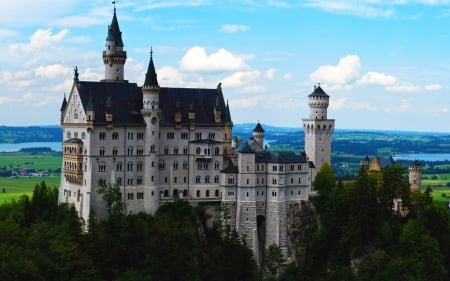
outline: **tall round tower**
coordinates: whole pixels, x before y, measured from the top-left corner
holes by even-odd
[[[127,55],[124,49],[124,45],[122,39],[122,33],[120,30],[116,14],[116,9],[114,6],[114,13],[111,25],[108,26],[108,34],[106,39],[105,48],[103,52],[103,60],[105,67],[105,77],[104,81],[124,81],[124,66],[126,61]]]
[[[305,138],[305,151],[309,161],[313,162],[311,174],[311,181],[313,180],[317,172],[325,162],[331,164],[331,139],[334,128],[335,119],[327,119],[327,109],[329,105],[329,97],[320,86],[314,86],[314,90],[308,97],[308,103],[310,110],[309,119],[302,119]]]
[[[417,190],[420,191],[421,189],[421,177],[423,168],[420,162],[416,160],[411,164],[409,166],[409,179],[410,189],[413,191]]]
[[[143,107],[141,110],[146,125],[145,134],[145,149],[146,153],[145,162],[145,166],[146,174],[144,178],[145,192],[146,198],[152,198],[149,200],[145,200],[145,210],[151,213],[155,212],[159,206],[159,198],[160,198],[158,178],[158,170],[159,133],[159,120],[160,116],[159,97],[160,88],[157,80],[157,76],[152,57],[153,52],[151,49],[150,56],[150,61],[148,67],[144,84],[142,87],[143,97]]]

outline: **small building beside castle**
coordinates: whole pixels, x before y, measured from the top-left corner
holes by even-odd
[[[75,207],[80,217],[86,224],[91,213],[99,217],[107,216],[105,205],[97,189],[102,184],[111,184],[120,188],[127,214],[140,212],[153,213],[163,204],[179,199],[187,200],[192,204],[205,204],[211,210],[218,206],[227,209],[230,219],[226,222],[246,239],[247,245],[252,249],[257,261],[261,261],[265,248],[272,244],[278,245],[286,256],[294,256],[290,249],[288,215],[304,201],[308,201],[313,177],[325,162],[331,163],[331,138],[334,128],[334,121],[326,116],[330,98],[319,85],[308,97],[310,111],[309,118],[303,120],[303,129],[305,133],[305,152],[298,154],[291,151],[270,151],[264,144],[265,131],[259,121],[253,131],[252,140],[233,140],[232,135],[233,124],[229,106],[225,101],[221,84],[211,89],[161,87],[158,82],[152,50],[142,86],[125,80],[125,65],[127,57],[115,9],[112,20],[108,28],[103,58],[105,77],[102,81],[84,81],[79,76],[78,69],[75,69],[73,84],[68,97],[64,97],[61,108],[61,125],[63,136],[63,153],[62,176],[59,191],[59,202],[69,204]]]

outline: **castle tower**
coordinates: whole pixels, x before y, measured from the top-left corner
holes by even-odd
[[[413,191],[420,191],[421,189],[421,178],[423,167],[422,167],[420,162],[416,160],[414,163],[410,164],[409,167],[409,179],[410,189]]]
[[[233,123],[231,117],[228,101],[227,100],[225,115],[225,120],[224,143],[224,154],[225,158],[230,158],[230,157],[232,153],[232,131]]]
[[[126,60],[127,56],[124,50],[124,45],[122,39],[122,33],[120,30],[116,14],[116,8],[114,5],[114,12],[112,22],[108,27],[108,32],[105,45],[105,49],[103,52],[103,60],[105,67],[105,79],[102,81],[124,81],[124,67]]]
[[[237,202],[236,211],[236,230],[246,238],[246,242],[250,249],[252,249],[254,254],[257,255],[258,244],[257,225],[256,202],[256,191],[255,187],[256,185],[255,162],[255,153],[247,142],[245,141],[238,146],[238,169],[239,173],[237,176],[237,193],[236,204]],[[255,258],[258,262],[259,259],[256,255]]]
[[[264,143],[265,131],[262,127],[259,121],[258,122],[256,126],[253,130],[253,137],[254,141],[258,143],[258,147],[253,147],[257,150],[255,151],[260,151],[264,150]]]
[[[152,200],[146,200],[144,209],[148,212],[153,213],[158,209],[160,196],[158,185],[158,169],[159,133],[159,119],[160,115],[159,102],[159,96],[160,88],[157,80],[157,76],[152,57],[153,52],[151,49],[150,56],[150,60],[147,71],[144,84],[142,87],[143,97],[143,107],[141,110],[146,125],[145,134],[145,154],[147,155],[145,158],[145,167],[146,171],[144,179],[144,183],[145,189],[144,193],[146,198],[152,198]]]
[[[329,105],[329,97],[320,86],[314,86],[314,90],[308,97],[308,103],[310,110],[310,117],[302,120],[305,138],[305,151],[309,161],[312,161],[314,165],[311,171],[311,182],[317,173],[325,162],[331,164],[331,139],[334,128],[334,119],[327,119],[327,109]]]

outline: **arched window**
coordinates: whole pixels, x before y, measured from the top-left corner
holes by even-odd
[[[219,197],[219,190],[216,189],[215,192],[215,197]]]
[[[208,197],[210,196],[210,191],[208,190],[206,190],[206,195],[205,193],[206,197]]]

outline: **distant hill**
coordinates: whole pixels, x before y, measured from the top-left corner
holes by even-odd
[[[52,126],[32,126],[22,127],[4,126],[0,126],[0,143],[15,143],[38,142],[62,142],[62,137],[61,128],[56,125]]]

